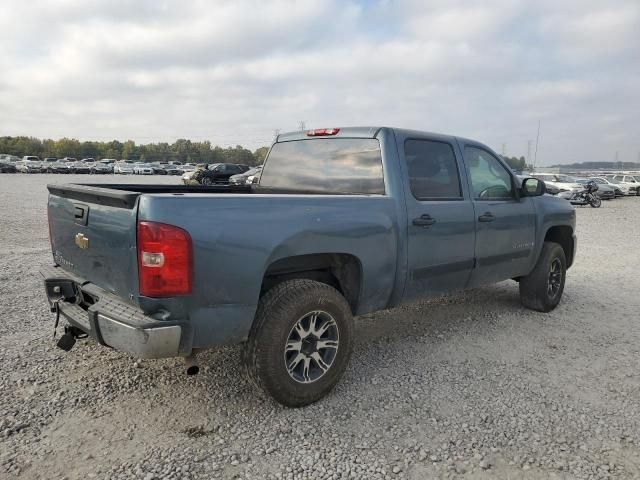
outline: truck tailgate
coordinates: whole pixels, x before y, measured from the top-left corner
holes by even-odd
[[[69,272],[123,298],[129,298],[137,292],[136,232],[137,200],[138,195],[134,192],[117,192],[99,188],[90,188],[72,185],[57,186],[49,186],[48,215],[52,249],[55,262]]]

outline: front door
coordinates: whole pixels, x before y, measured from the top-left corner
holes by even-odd
[[[405,289],[404,300],[410,301],[419,297],[465,288],[474,263],[474,247],[475,237],[474,212],[471,200],[463,187],[465,180],[461,159],[456,146],[447,139],[437,137],[416,135],[408,138],[399,138],[400,152],[404,160],[405,177],[407,181],[406,190],[409,278]]]
[[[476,244],[475,248],[476,266],[471,277],[470,286],[482,285],[528,274],[532,263],[532,257],[534,253],[535,231],[535,211],[532,197],[520,197],[518,193],[519,181],[495,155],[482,146],[463,142],[462,148],[469,181],[469,187],[475,211],[476,233]]]

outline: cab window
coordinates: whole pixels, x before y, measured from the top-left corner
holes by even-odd
[[[476,200],[508,200],[514,198],[514,193],[511,176],[507,170],[497,158],[485,150],[475,147],[466,146],[465,149],[465,161],[468,168],[472,186],[472,191],[473,195]]]
[[[459,174],[453,149],[450,144],[438,141],[408,139],[405,143],[404,149],[411,191],[414,197],[419,200],[440,200],[444,199],[457,200],[462,198]]]

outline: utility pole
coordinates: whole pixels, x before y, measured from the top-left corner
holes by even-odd
[[[535,172],[535,169],[537,165],[537,155],[539,142],[540,130],[540,121],[539,119],[538,126],[535,149],[533,166]]]
[[[303,131],[306,130],[306,121],[304,120],[300,120],[299,123],[299,131]]]
[[[532,140],[528,140],[527,143],[527,154],[526,161],[527,165],[532,165],[531,162],[531,156]]]
[[[501,153],[504,158],[506,155],[506,143],[502,143],[502,151]]]

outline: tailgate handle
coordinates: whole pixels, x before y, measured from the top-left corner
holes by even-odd
[[[86,226],[88,222],[88,216],[89,206],[84,204],[74,204],[74,219],[75,223]]]

